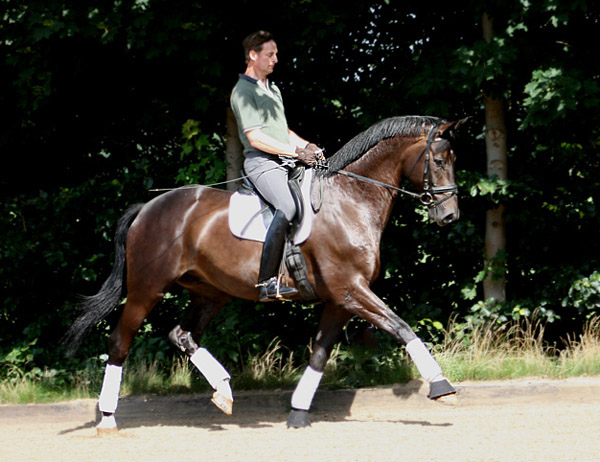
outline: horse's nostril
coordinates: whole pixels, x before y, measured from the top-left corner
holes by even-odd
[[[455,214],[453,213],[449,213],[451,214],[446,215],[443,220],[445,224],[453,223],[451,222],[455,221]]]

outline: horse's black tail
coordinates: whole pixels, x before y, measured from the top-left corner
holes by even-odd
[[[84,296],[79,306],[81,313],[64,336],[62,342],[66,349],[67,356],[72,357],[79,347],[85,335],[91,327],[104,318],[115,308],[121,298],[126,257],[126,244],[127,234],[130,226],[144,204],[135,204],[129,208],[119,220],[115,235],[115,259],[111,273],[97,294],[92,296]]]

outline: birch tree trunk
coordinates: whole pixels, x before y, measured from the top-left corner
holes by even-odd
[[[506,298],[505,258],[506,242],[506,230],[504,216],[504,206],[500,204],[486,212],[486,220],[485,243],[486,257],[485,266],[487,270],[487,274],[483,282],[484,300],[492,298],[497,302],[504,302]],[[487,161],[487,174],[490,176],[494,175],[503,180],[507,180],[507,148],[506,131],[503,100],[491,94],[484,93],[485,121],[486,130],[485,134]],[[483,35],[485,40],[490,44],[493,34],[493,19],[485,12],[482,19]]]
[[[227,163],[226,172],[228,181],[233,180],[240,177],[243,164],[243,148],[237,130],[237,122],[232,110],[228,106],[226,116],[226,142],[225,159]],[[227,183],[227,190],[234,191],[239,188],[241,182],[237,181],[232,183]]]

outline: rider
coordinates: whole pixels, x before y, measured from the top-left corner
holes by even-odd
[[[246,37],[242,42],[247,66],[245,73],[240,75],[231,95],[231,106],[237,122],[239,135],[244,148],[244,169],[247,176],[266,201],[274,206],[275,213],[267,232],[263,248],[257,285],[260,289],[260,301],[264,302],[280,298],[289,299],[298,293],[297,289],[279,283],[277,276],[279,266],[282,258],[288,226],[296,213],[296,207],[288,185],[288,174],[298,160],[308,166],[314,165],[322,151],[314,144],[310,143],[288,128],[280,89],[266,78],[272,73],[277,60],[278,49],[272,35],[265,31],[257,31]]]

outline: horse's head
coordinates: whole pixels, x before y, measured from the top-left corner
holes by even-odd
[[[387,119],[371,127],[355,137],[329,159],[329,167],[324,175],[341,174],[419,198],[421,202],[429,207],[429,216],[441,226],[451,223],[459,218],[457,195],[457,188],[454,177],[454,165],[455,157],[451,145],[456,129],[468,119],[464,119],[454,122],[446,122],[439,118],[418,116],[407,116]],[[409,180],[418,192],[409,191],[398,187],[403,178]]]
[[[467,119],[463,119],[458,121],[445,123],[431,129],[427,137],[423,141],[420,153],[414,163],[410,173],[422,172],[422,180],[411,178],[417,183],[421,183],[422,192],[420,197],[423,204],[429,207],[429,217],[442,227],[459,219],[460,213],[458,205],[457,188],[455,181],[455,157],[451,143],[454,138],[456,128]]]

